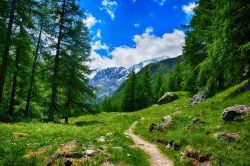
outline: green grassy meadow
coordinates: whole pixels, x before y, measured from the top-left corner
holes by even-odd
[[[107,150],[96,155],[96,156],[85,161],[83,165],[99,165],[105,161],[120,165],[124,165],[145,166],[149,165],[146,154],[132,146],[133,142],[122,133],[134,122],[140,120],[134,131],[145,139],[158,145],[162,152],[174,160],[175,165],[191,165],[191,159],[182,159],[181,154],[187,149],[192,149],[200,154],[211,154],[211,165],[224,165],[228,166],[243,165],[250,165],[250,150],[249,146],[250,142],[250,118],[248,114],[236,121],[229,122],[225,122],[220,118],[224,108],[239,104],[250,105],[250,90],[241,93],[237,93],[240,84],[216,95],[192,107],[188,106],[190,94],[186,92],[176,92],[179,97],[176,101],[163,105],[154,105],[149,108],[133,113],[103,113],[96,115],[92,115],[82,116],[70,119],[68,124],[61,124],[34,122],[8,123],[10,124],[0,123],[0,165],[45,165],[48,158],[57,150],[59,145],[74,140],[79,140],[83,145],[83,150],[90,145],[97,148],[103,145],[107,146]],[[170,115],[172,118],[172,124],[163,132],[149,132],[149,125],[153,122],[160,124],[162,116]],[[233,133],[237,133],[240,137],[235,140],[219,139],[214,136],[220,132]],[[30,157],[23,157],[29,152],[47,146],[49,147],[43,154]],[[168,141],[172,141],[180,147],[175,150],[168,148],[164,145],[156,142],[157,140]],[[103,144],[94,140],[101,136],[105,136],[108,132],[112,132],[113,136],[107,138]],[[18,138],[14,135],[15,132],[28,134],[30,136]],[[201,123],[193,123],[192,120],[195,116],[203,122]],[[122,147],[122,151],[112,148],[114,147]],[[144,120],[140,119],[144,116]]]

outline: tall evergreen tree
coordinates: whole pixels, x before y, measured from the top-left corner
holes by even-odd
[[[12,0],[11,2],[11,6],[9,14],[9,18],[8,25],[7,29],[5,42],[4,46],[4,50],[2,60],[2,62],[0,66],[0,105],[1,107],[3,97],[3,93],[5,81],[5,79],[7,71],[8,64],[9,52],[11,44],[12,29],[15,17],[15,13],[18,1],[19,0]]]
[[[87,86],[87,81],[86,74],[90,73],[88,67],[84,64],[90,51],[90,47],[88,43],[89,39],[86,27],[81,23],[83,19],[84,15],[79,6],[75,0],[62,0],[55,4],[60,4],[61,8],[58,12],[60,14],[59,17],[57,37],[56,48],[56,53],[54,59],[52,82],[51,107],[50,105],[48,120],[53,122],[55,110],[56,111],[60,112],[58,107],[61,105],[61,100],[65,100],[64,105],[69,108],[71,104],[76,105],[83,106],[82,102],[87,100],[87,96],[92,94],[89,86]],[[62,95],[61,94],[66,88],[66,94]],[[70,79],[66,79],[65,83],[60,83],[66,78]],[[56,100],[60,96],[60,101]],[[73,87],[74,84],[77,87]],[[66,100],[64,99],[66,95]]]
[[[123,103],[123,107],[125,112],[131,112],[136,111],[136,84],[137,80],[136,75],[134,71],[133,71],[129,74],[128,79],[125,85],[125,89]]]
[[[150,76],[149,71],[150,70],[146,69],[143,74],[143,75],[140,80],[137,81],[136,92],[136,110],[137,110],[148,107],[149,106],[152,104],[153,98],[152,88]]]

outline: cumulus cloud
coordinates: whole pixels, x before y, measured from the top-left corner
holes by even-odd
[[[93,44],[92,45],[92,50],[95,50],[93,51],[98,50],[108,50],[109,48],[105,43],[101,43],[101,41],[97,41]]]
[[[101,23],[101,20],[97,20],[92,14],[88,13],[86,15],[86,19],[83,20],[87,27],[89,28],[93,27],[96,23]]]
[[[103,69],[109,67],[121,67],[119,66],[128,67],[145,60],[157,57],[163,57],[167,58],[168,57],[172,58],[182,54],[182,50],[184,43],[185,39],[185,35],[183,31],[177,30],[176,29],[171,33],[166,33],[161,36],[155,36],[153,33],[153,27],[148,27],[143,34],[133,36],[133,40],[136,46],[132,47],[125,46],[115,47],[110,53],[112,58],[101,56],[95,52],[96,48],[106,48],[109,50],[108,46],[104,47],[101,43],[95,43],[94,49],[92,46],[92,52],[91,57],[93,60],[90,65],[92,69]]]
[[[106,12],[111,18],[113,21],[115,18],[115,12],[118,6],[118,3],[116,1],[108,0],[102,0],[102,7],[100,7],[101,10],[105,10]]]
[[[199,5],[193,2],[192,4],[191,1],[188,5],[184,5],[183,4],[182,9],[186,14],[191,15],[195,14],[194,13],[194,8],[195,8]]]

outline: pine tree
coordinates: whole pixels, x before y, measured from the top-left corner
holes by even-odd
[[[144,71],[143,75],[140,80],[138,80],[136,88],[136,110],[137,110],[148,107],[149,106],[152,104],[153,98],[152,87],[151,83],[150,74],[148,68]]]
[[[4,50],[2,60],[2,62],[0,66],[0,105],[1,107],[3,97],[3,93],[5,81],[5,79],[7,71],[8,64],[9,52],[11,44],[12,29],[15,17],[15,13],[18,1],[19,0],[12,0],[11,3],[11,5],[8,24],[6,35],[6,38],[4,44]]]
[[[125,89],[123,103],[123,108],[125,112],[131,112],[136,111],[136,88],[135,90],[137,81],[136,75],[134,71],[132,71],[129,75],[125,85]]]
[[[90,51],[89,40],[88,32],[86,26],[82,24],[83,17],[83,13],[80,9],[75,0],[64,0],[55,4],[61,4],[60,13],[59,17],[57,38],[56,47],[56,54],[54,58],[53,72],[52,79],[52,87],[51,102],[48,119],[49,121],[53,121],[55,111],[60,112],[60,108],[63,108],[62,105],[69,109],[73,106],[77,106],[78,109],[87,106],[83,103],[92,95],[92,90],[87,84],[88,78],[87,80],[86,74],[90,73],[90,71],[84,63],[87,61],[87,57]],[[63,104],[62,101],[66,101]]]
[[[156,102],[159,98],[160,96],[161,98],[161,94],[162,95],[160,91],[161,91],[161,89],[163,82],[162,74],[160,73],[158,73],[156,77],[156,79],[153,90],[154,102]]]

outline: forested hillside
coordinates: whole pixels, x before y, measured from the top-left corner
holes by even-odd
[[[28,117],[36,117],[41,118],[43,114],[50,121],[54,121],[54,115],[67,118],[68,116],[75,115],[88,110],[86,102],[89,98],[94,96],[92,89],[87,84],[87,76],[90,72],[89,67],[83,64],[88,61],[88,57],[91,49],[89,44],[90,40],[88,30],[82,21],[85,16],[78,3],[74,0],[64,0],[58,1],[46,0],[42,1],[30,0],[3,0],[0,6],[0,58],[0,96],[1,116],[3,120],[10,121],[12,116],[20,118],[21,116]]]
[[[199,0],[199,6],[195,8],[195,13],[189,25],[185,26],[186,30],[186,39],[183,52],[184,62],[177,66],[170,76],[166,84],[172,85],[172,78],[179,78],[177,89],[167,88],[168,91],[177,90],[187,90],[193,93],[200,91],[198,90],[206,89],[210,96],[221,90],[236,84],[245,79],[250,78],[250,19],[250,3],[246,0],[239,0],[241,1],[234,0],[230,1],[224,0],[216,1],[218,0]]]
[[[101,111],[116,112],[121,112],[125,111],[130,112],[144,108],[153,104],[157,101],[160,96],[164,93],[164,89],[162,89],[163,82],[166,78],[166,75],[170,73],[176,64],[180,63],[182,60],[182,56],[178,56],[180,57],[166,59],[156,63],[152,63],[147,65],[141,69],[138,73],[132,72],[128,75],[128,79],[122,84],[112,97],[107,97],[103,102],[99,104],[99,108]],[[133,102],[134,108],[125,108],[126,105],[132,106],[131,105]],[[125,101],[126,98],[130,101]],[[130,94],[133,93],[135,94]]]
[[[103,103],[104,110],[107,110],[105,105],[114,105],[116,108],[108,109],[112,110],[135,111],[146,107],[157,101],[161,95],[168,91],[178,91],[183,90],[188,91],[194,94],[200,91],[204,91],[208,96],[212,96],[218,92],[224,89],[241,82],[246,79],[250,78],[250,24],[249,26],[250,18],[250,4],[247,0],[237,1],[230,1],[224,0],[220,1],[208,0],[209,1],[200,0],[198,7],[194,9],[195,14],[192,19],[189,25],[185,25],[186,36],[185,45],[183,49],[183,60],[175,66],[171,73],[167,73],[168,69],[164,68],[158,71],[157,78],[155,74],[151,75],[153,69],[150,66],[145,68],[140,74],[131,73],[128,77],[128,79],[118,92],[123,90],[124,96],[115,94],[113,98],[107,99]],[[122,109],[117,109],[117,105],[111,103],[120,103]],[[135,84],[138,80],[139,84]]]

